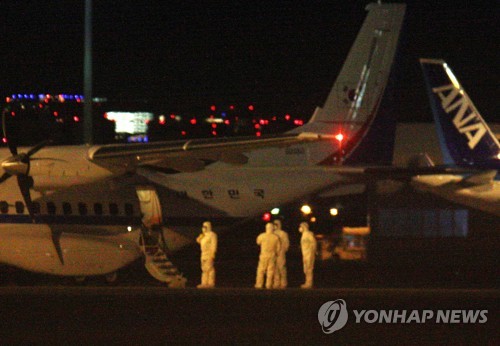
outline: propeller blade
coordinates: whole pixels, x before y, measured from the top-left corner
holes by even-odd
[[[33,203],[30,194],[30,189],[33,185],[33,181],[32,178],[26,175],[18,175],[17,178],[19,187],[23,197],[26,206],[27,206],[29,214],[31,218],[33,223],[35,223],[34,212]]]
[[[7,122],[6,117],[6,111],[3,111],[2,114],[2,121],[3,137],[7,139],[7,143],[10,151],[13,156],[15,156],[18,154],[17,147],[13,141],[7,136],[7,125],[6,127]]]
[[[11,174],[7,173],[4,173],[0,178],[0,183],[4,182],[6,180],[11,177]]]
[[[51,140],[46,140],[39,143],[29,150],[26,155],[29,157],[30,157],[44,147],[52,142]]]
[[[62,250],[60,243],[60,239],[62,232],[60,231],[56,231],[52,230],[51,233],[52,240],[59,259],[62,265],[63,264],[64,266],[64,262]]]

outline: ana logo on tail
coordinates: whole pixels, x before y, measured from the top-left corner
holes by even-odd
[[[466,136],[468,140],[468,145],[470,149],[474,149],[487,131],[485,126],[481,121],[468,99],[463,93],[452,84],[434,88],[432,90],[441,100],[441,105],[447,114],[451,114],[456,111],[453,121],[454,125],[458,131]]]

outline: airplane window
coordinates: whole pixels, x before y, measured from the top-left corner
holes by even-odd
[[[23,202],[18,201],[14,203],[16,204],[15,205],[16,213],[21,214],[25,213],[24,212],[24,206]]]
[[[55,215],[56,213],[56,207],[54,203],[52,202],[47,202],[47,210],[49,215]]]
[[[40,208],[41,210],[40,203],[36,202],[33,202],[32,205],[33,209],[33,213],[36,214],[40,214]]]
[[[0,212],[3,214],[9,213],[8,212],[9,207],[7,202],[5,201],[1,201],[0,204]]]
[[[63,205],[63,211],[64,215],[71,215],[72,213],[72,208],[70,203],[66,202],[64,202]]]
[[[109,206],[110,214],[113,215],[117,215],[119,213],[118,206],[116,203],[110,203]]]
[[[101,203],[95,203],[94,206],[94,213],[97,215],[102,215],[103,213],[103,208]]]
[[[84,203],[78,203],[78,208],[80,216],[81,215],[87,215],[88,213],[88,209],[86,204]]]
[[[129,215],[133,215],[134,210],[133,209],[133,205],[129,203],[126,203],[125,206],[125,214],[131,216]]]

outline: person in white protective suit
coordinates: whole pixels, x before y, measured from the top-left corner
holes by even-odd
[[[215,286],[215,273],[216,275],[214,264],[217,248],[217,234],[213,232],[211,222],[207,221],[202,224],[202,233],[197,237],[196,241],[200,244],[201,254],[201,268],[202,272],[201,283],[196,287],[201,288],[211,288]]]
[[[274,225],[274,232],[278,237],[280,241],[280,250],[278,253],[276,261],[276,269],[274,277],[274,288],[286,288],[288,283],[287,280],[286,254],[289,248],[289,238],[288,233],[283,230],[281,220],[277,219],[273,221]]]
[[[274,234],[274,225],[267,222],[265,232],[260,234],[255,241],[261,248],[257,270],[256,281],[255,288],[261,289],[263,287],[264,279],[264,275],[266,275],[266,288],[269,289],[273,287],[273,280],[275,271],[276,257],[280,250],[280,242],[278,236]]]
[[[303,259],[303,268],[305,276],[305,283],[301,285],[301,288],[313,288],[313,275],[315,259],[317,247],[317,242],[313,232],[309,230],[309,226],[307,222],[302,222],[299,226],[299,232],[302,233],[301,240],[301,248]]]

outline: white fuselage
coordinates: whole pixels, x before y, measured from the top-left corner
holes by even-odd
[[[162,207],[162,211],[168,230],[181,236],[177,237],[167,234],[166,239],[173,251],[196,238],[203,220],[214,220],[221,228],[323,189],[344,179],[321,166],[311,167],[276,167],[249,165],[236,166],[222,163],[216,163],[199,172],[189,173],[165,174],[139,168],[138,174],[113,173],[87,160],[88,146],[45,147],[32,157],[30,175],[34,181],[31,196],[37,208],[34,224],[31,220],[14,176],[2,182],[0,192],[0,202],[4,207],[0,212],[0,262],[37,272],[74,276],[106,274],[123,267],[141,255],[138,243],[141,222],[139,202],[135,190],[136,185],[156,183]],[[58,234],[63,260],[61,261],[53,243],[53,233]],[[5,149],[1,149],[0,157],[7,158],[11,154]],[[20,147],[19,152],[28,150]]]

